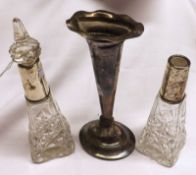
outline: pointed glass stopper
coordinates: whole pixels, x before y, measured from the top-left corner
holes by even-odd
[[[14,18],[13,21],[14,36],[14,38],[16,42],[20,40],[23,40],[29,37],[29,35],[27,31],[24,26],[24,25],[20,19],[18,18]]]
[[[30,67],[38,60],[41,50],[39,44],[39,42],[35,39],[30,37],[22,22],[19,18],[15,18],[14,17],[13,22],[14,38],[15,42],[10,48],[10,53],[13,60],[15,62],[21,65],[26,67]]]

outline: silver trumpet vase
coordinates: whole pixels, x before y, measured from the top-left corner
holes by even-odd
[[[135,138],[133,133],[124,125],[114,120],[113,115],[113,109],[118,77],[123,43],[125,39],[137,37],[143,33],[144,29],[142,24],[125,15],[118,15],[110,12],[98,10],[100,11],[90,12],[80,11],[75,13],[66,23],[69,29],[85,37],[89,46],[93,65],[99,98],[102,113],[99,120],[91,121],[83,126],[80,132],[80,141],[84,149],[91,155],[100,159],[113,160],[120,159],[129,155],[133,151],[135,144]]]

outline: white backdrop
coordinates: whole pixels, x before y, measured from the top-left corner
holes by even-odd
[[[150,175],[154,174],[167,175],[196,175],[196,109],[195,105],[196,97],[196,10],[194,10],[194,5],[187,0],[68,0],[16,0],[0,0],[0,70],[2,70],[11,59],[8,53],[9,48],[13,41],[12,18],[17,17],[22,19],[30,35],[39,40],[42,48],[41,58],[47,79],[50,84],[52,92],[62,111],[69,121],[76,145],[75,153],[68,157],[54,160],[39,165],[31,163],[30,152],[28,142],[28,119],[26,115],[26,108],[23,90],[16,65],[14,65],[10,71],[0,79],[0,175],[11,175],[15,173],[22,175],[50,175],[54,174],[63,175],[77,175],[120,174],[124,175],[137,174],[141,174]],[[65,24],[65,20],[69,18],[75,11],[82,10],[92,11],[98,9],[103,9],[115,12],[128,14],[137,20],[143,23],[145,27],[145,31],[142,36],[136,39],[127,40],[124,45],[118,84],[114,113],[115,119],[123,123],[133,130],[137,138],[145,125],[155,97],[160,87],[168,57],[173,54],[182,54],[188,57],[192,63],[187,89],[187,120],[186,124],[187,132],[187,142],[181,153],[178,161],[173,168],[167,168],[160,165],[148,158],[135,151],[128,157],[124,159],[116,161],[105,161],[93,158],[83,151],[79,143],[78,134],[81,127],[87,122],[98,118],[100,111],[97,93],[90,56],[86,41],[80,36],[68,30]]]

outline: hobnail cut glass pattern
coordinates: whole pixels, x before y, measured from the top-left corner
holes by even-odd
[[[136,144],[136,149],[140,152],[150,157],[155,160],[162,165],[170,167],[174,165],[178,158],[179,154],[185,143],[186,136],[185,123],[186,105],[185,98],[181,103],[175,104],[170,104],[162,100],[159,94],[156,98],[148,120],[147,124],[142,133]]]
[[[29,138],[31,150],[31,154],[33,162],[38,163],[44,162],[54,158],[66,156],[70,154],[74,151],[74,143],[71,134],[68,122],[67,122],[65,117],[62,115],[58,106],[54,101],[51,95],[46,99],[47,100],[37,103],[35,103],[27,102],[29,121]]]

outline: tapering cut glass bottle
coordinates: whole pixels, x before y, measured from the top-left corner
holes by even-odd
[[[22,81],[25,93],[27,104],[27,111],[29,119],[29,138],[32,158],[33,162],[38,163],[44,162],[54,158],[66,156],[70,154],[74,151],[74,143],[71,134],[69,125],[66,119],[62,114],[57,104],[52,97],[49,86],[48,86],[39,57],[41,49],[38,41],[30,37],[20,19],[16,18],[13,20],[14,30],[15,43],[11,46],[10,51],[11,56],[14,62],[18,63],[18,66]]]
[[[141,135],[136,143],[136,149],[140,152],[150,157],[155,160],[159,163],[165,166],[169,167],[173,166],[176,162],[179,156],[181,150],[185,144],[186,138],[185,120],[186,116],[186,103],[185,88],[188,76],[189,69],[190,65],[190,61],[185,57],[181,55],[174,55],[169,58],[168,63],[162,85],[161,89],[155,100],[149,117],[146,125]]]
[[[69,155],[73,150],[73,146],[74,146],[72,138],[70,135],[70,129],[65,117],[62,115],[60,110],[58,106],[55,102],[51,95],[48,98],[41,102],[31,104],[33,103],[27,101],[27,111],[29,118],[30,121],[29,126],[29,140],[31,148],[33,162],[41,162],[54,158],[58,157],[62,157],[66,155]]]

